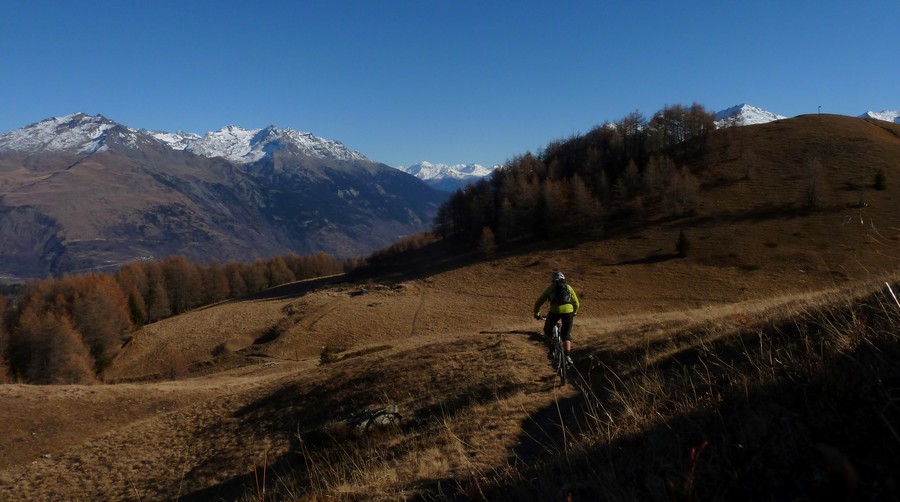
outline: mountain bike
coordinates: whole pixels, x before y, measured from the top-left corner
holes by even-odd
[[[568,374],[571,369],[567,360],[563,341],[560,335],[561,328],[559,321],[552,327],[551,340],[551,347],[550,356],[551,364],[555,371],[559,375],[560,381],[562,386],[566,385],[568,378]],[[546,320],[545,316],[540,319]]]

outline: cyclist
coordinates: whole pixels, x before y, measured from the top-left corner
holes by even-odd
[[[544,336],[549,341],[553,327],[561,319],[562,325],[560,335],[564,343],[566,359],[571,364],[570,354],[572,345],[571,338],[571,332],[573,324],[573,319],[580,307],[580,303],[573,288],[567,284],[564,274],[558,270],[551,274],[551,285],[546,288],[536,301],[533,308],[535,320],[541,318],[540,310],[544,303],[549,300],[551,305],[544,325]]]

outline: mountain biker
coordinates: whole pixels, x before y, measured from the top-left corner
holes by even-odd
[[[540,309],[546,301],[550,300],[550,306],[544,326],[544,337],[549,341],[553,327],[561,319],[562,325],[560,335],[564,343],[564,348],[567,361],[571,364],[570,354],[572,345],[571,334],[573,319],[580,307],[580,303],[573,288],[567,284],[565,276],[562,272],[556,271],[551,274],[551,285],[546,288],[536,301],[533,309],[535,319],[541,319]]]

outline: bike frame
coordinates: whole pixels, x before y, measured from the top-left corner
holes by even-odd
[[[568,365],[565,352],[564,343],[561,338],[560,333],[560,327],[559,323],[555,323],[551,335],[551,343],[553,350],[553,354],[551,363],[559,377],[560,377],[561,385],[565,385],[567,383],[568,375]]]

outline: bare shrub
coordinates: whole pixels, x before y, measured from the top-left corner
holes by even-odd
[[[175,380],[185,378],[190,375],[190,366],[188,361],[182,352],[175,349],[171,349],[166,354],[166,364],[164,369],[163,376],[171,380]]]
[[[490,255],[496,251],[497,245],[494,233],[492,229],[486,226],[482,230],[479,240],[478,250],[483,254]]]

